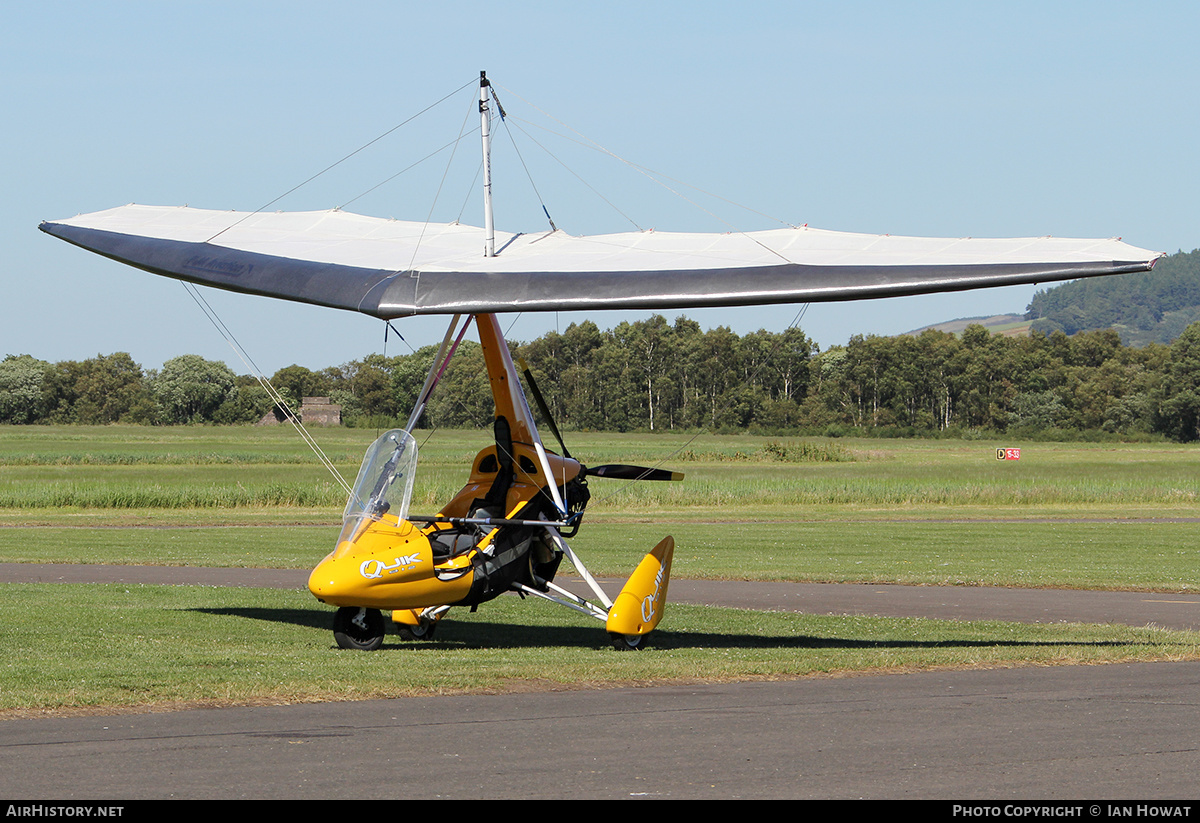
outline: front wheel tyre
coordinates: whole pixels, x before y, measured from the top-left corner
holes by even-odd
[[[382,645],[385,631],[384,619],[380,610],[354,607],[342,607],[335,612],[333,629],[336,643],[340,648],[367,651],[377,650]]]

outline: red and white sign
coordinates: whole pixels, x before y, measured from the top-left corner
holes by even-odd
[[[1021,450],[1018,448],[998,448],[996,451],[996,457],[1000,460],[1019,460]]]

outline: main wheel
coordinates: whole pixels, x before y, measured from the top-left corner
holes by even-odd
[[[398,623],[396,625],[399,636],[404,640],[411,641],[427,641],[432,640],[438,621],[422,618],[418,625],[414,625]]]
[[[610,633],[610,639],[615,650],[620,651],[639,650],[644,646],[645,635],[627,635],[614,633]]]
[[[369,651],[378,649],[382,645],[385,629],[382,613],[376,609],[349,607],[342,607],[335,612],[333,628],[335,640],[339,648]]]

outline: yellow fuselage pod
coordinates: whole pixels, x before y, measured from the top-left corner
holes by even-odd
[[[353,606],[386,609],[416,609],[456,603],[466,597],[473,581],[471,561],[474,551],[435,564],[428,534],[442,527],[439,523],[420,529],[408,521],[398,522],[394,516],[384,515],[380,520],[368,522],[349,540],[343,542],[310,573],[309,589],[318,600],[336,606]],[[524,443],[513,443],[515,479],[507,491],[505,514],[513,517],[551,482],[561,486],[581,473],[579,462],[550,453],[546,457],[555,477],[546,479],[533,449]],[[495,445],[482,450],[473,462],[471,475],[463,489],[440,512],[448,517],[467,517],[472,503],[486,495],[498,471]],[[479,542],[477,549],[485,548],[494,532]]]
[[[673,538],[668,536],[646,555],[616,598],[606,621],[606,630],[610,633],[635,636],[647,634],[655,628],[662,619],[666,598],[674,546]]]
[[[431,545],[425,535],[411,523],[385,515],[382,519],[371,523],[351,540],[343,542],[314,569],[309,578],[309,589],[317,599],[335,606],[353,606],[386,609],[422,608],[456,602],[469,592],[473,577],[469,562],[462,563],[461,574],[435,575]]]
[[[327,556],[310,575],[309,589],[319,600],[333,605],[403,610],[455,604],[469,595],[474,577],[471,560],[497,536],[495,530],[484,536],[472,550],[434,565],[432,548],[427,535],[448,526],[436,523],[422,530],[408,522],[387,515],[364,526]],[[496,316],[479,314],[475,317],[497,415],[508,423],[511,438],[513,475],[504,497],[504,516],[513,517],[540,494],[548,494],[549,485],[561,486],[581,474],[579,462],[552,454],[544,454],[552,476],[548,478],[538,451],[542,445]],[[501,467],[497,446],[492,446],[477,454],[467,484],[440,512],[449,517],[470,517],[473,503],[487,495]]]

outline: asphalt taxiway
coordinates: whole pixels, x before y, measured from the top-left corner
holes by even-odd
[[[13,800],[184,798],[676,798],[908,798],[970,800],[1190,799],[1198,795],[1200,764],[1200,662],[1151,663],[927,672],[725,684],[419,698],[322,704],[191,710],[152,714],[14,719],[0,721],[0,796]],[[701,582],[677,580],[671,583],[672,600],[840,614],[864,613],[1006,620],[1113,622],[1195,628],[1200,624],[1200,595],[925,587]],[[306,572],[0,564],[0,580],[170,582],[213,585],[302,586]]]

